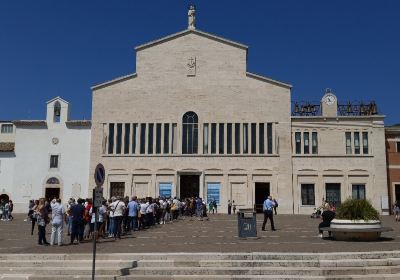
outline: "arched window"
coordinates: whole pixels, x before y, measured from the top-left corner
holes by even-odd
[[[58,123],[60,122],[61,110],[61,105],[59,101],[56,101],[54,104],[54,122]]]
[[[49,178],[46,182],[46,184],[60,184],[59,180],[57,178],[53,177]]]
[[[182,153],[185,154],[196,154],[198,151],[198,117],[196,113],[192,112],[188,112],[183,115],[182,122],[183,126],[182,141]]]

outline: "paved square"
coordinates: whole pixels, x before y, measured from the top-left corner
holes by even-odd
[[[237,215],[211,214],[209,221],[199,221],[195,218],[191,219],[187,218],[165,225],[158,225],[145,231],[136,232],[132,235],[124,236],[121,240],[101,239],[97,247],[98,253],[171,252],[333,252],[395,250],[400,250],[400,223],[395,223],[393,216],[383,216],[382,221],[384,226],[392,227],[394,231],[382,234],[383,240],[376,242],[341,242],[318,238],[317,226],[321,220],[302,215],[275,215],[276,232],[272,232],[268,223],[266,232],[260,231],[263,218],[261,214],[257,215],[258,233],[258,239],[241,240],[237,236]],[[35,229],[34,236],[30,235],[30,222],[23,222],[24,215],[15,215],[17,219],[12,222],[0,222],[0,253],[90,253],[92,249],[92,243],[88,241],[80,245],[52,246],[37,246],[37,229]],[[50,241],[51,226],[46,226],[47,238]],[[65,244],[69,244],[69,238],[64,230],[64,238]]]

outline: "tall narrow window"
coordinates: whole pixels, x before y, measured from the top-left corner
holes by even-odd
[[[132,154],[135,154],[136,152],[137,135],[138,133],[137,126],[138,125],[134,123],[132,127]]]
[[[273,154],[273,136],[272,123],[267,123],[267,142],[268,150],[268,154]]]
[[[3,124],[1,127],[1,133],[6,133],[8,134],[13,133],[13,125],[11,124]]]
[[[312,132],[312,154],[318,154],[318,141],[317,132]]]
[[[185,113],[182,119],[183,130],[182,137],[182,153],[185,154],[195,154],[197,153],[198,141],[198,117],[196,113],[192,112],[188,112],[186,113]]]
[[[264,154],[265,153],[264,144],[264,139],[265,141],[264,134],[264,123],[259,123],[259,152],[260,154]]]
[[[112,123],[109,124],[108,142],[108,154],[113,154],[114,152],[114,124]]]
[[[366,199],[365,190],[365,184],[353,184],[352,187],[352,198],[355,199]]]
[[[208,123],[203,125],[203,154],[208,154],[208,145],[209,129],[209,125]]]
[[[355,148],[354,150],[355,154],[360,154],[360,133],[358,132],[354,132],[354,148]]]
[[[217,124],[213,123],[211,125],[211,154],[215,154],[216,152],[216,134],[217,130],[216,129],[216,125]]]
[[[363,145],[363,154],[368,154],[369,152],[369,146],[368,148],[369,144],[368,137],[368,132],[363,132],[362,135],[363,139],[362,137]]]
[[[169,152],[169,124],[167,123],[165,124],[164,125],[164,143],[163,152],[164,154],[168,154]]]
[[[295,132],[295,150],[296,154],[301,154],[301,132]]]
[[[171,143],[172,147],[171,148],[171,152],[172,154],[176,154],[177,152],[177,125],[178,124],[174,123],[172,125],[172,133],[171,137],[172,137]]]
[[[129,154],[130,138],[130,124],[128,123],[125,124],[125,128],[124,145],[124,154]]]
[[[156,154],[161,154],[161,125],[162,124],[158,123],[156,125]]]
[[[243,125],[243,153],[247,154],[248,152],[248,124],[246,123],[244,124]]]
[[[59,101],[56,101],[54,104],[54,121],[55,123],[59,123],[60,122],[61,114],[61,105]]]
[[[140,154],[145,154],[146,140],[146,125],[147,124],[143,123],[141,124],[140,125]]]
[[[351,141],[352,143],[351,138],[351,132],[347,132],[345,133],[346,145],[346,154],[352,154],[352,146]]]
[[[221,123],[219,125],[219,154],[224,154],[224,125],[225,124]]]
[[[149,123],[148,132],[148,154],[153,154],[153,139],[154,129],[154,125],[153,123]]]
[[[50,168],[58,168],[58,162],[59,156],[57,155],[51,155],[50,158]]]
[[[255,123],[251,123],[251,152],[252,154],[256,154],[257,152],[257,136],[256,138],[257,124]]]
[[[118,123],[117,126],[116,148],[116,154],[121,154],[122,140],[122,123]]]
[[[240,148],[241,150],[240,139],[241,139],[240,134],[240,123],[235,123],[235,154],[239,154],[241,153]]]
[[[315,205],[315,199],[314,184],[301,184],[301,193],[302,205]]]
[[[309,132],[304,132],[303,136],[304,140],[304,154],[309,154],[310,151],[309,146],[310,148],[309,141]]]
[[[232,154],[232,123],[228,123],[227,126],[227,154]]]
[[[397,141],[396,144],[396,149],[397,153],[400,153],[400,141]]]

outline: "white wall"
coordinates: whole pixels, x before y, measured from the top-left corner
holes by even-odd
[[[13,200],[13,198],[11,194],[12,192],[13,178],[13,174],[15,159],[15,154],[12,152],[0,152],[0,195],[4,194],[8,195],[11,200]]]

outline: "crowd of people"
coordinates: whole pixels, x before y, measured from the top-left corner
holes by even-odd
[[[208,219],[207,203],[200,198],[193,197],[182,200],[176,198],[168,198],[160,197],[154,199],[150,197],[141,199],[134,196],[131,198],[113,197],[108,200],[103,200],[102,205],[97,210],[97,223],[95,223],[96,217],[96,209],[94,209],[92,199],[69,199],[65,206],[62,204],[61,200],[54,198],[51,202],[47,201],[43,198],[38,200],[31,200],[29,204],[29,209],[28,216],[31,221],[31,236],[34,232],[36,223],[38,227],[38,245],[63,245],[63,229],[65,224],[67,229],[70,244],[78,244],[86,240],[92,239],[96,233],[95,238],[109,238],[120,239],[122,235],[127,235],[131,234],[135,231],[145,230],[157,224],[162,225],[168,223],[172,223],[180,217],[195,217],[199,220]],[[51,238],[49,243],[46,239],[46,225],[51,224]],[[217,207],[213,207],[214,211],[217,212]],[[96,231],[95,224],[97,225]]]
[[[1,200],[0,203],[0,215],[1,221],[12,221],[13,219],[12,213],[13,211],[13,204],[12,200],[4,201],[6,200]]]

